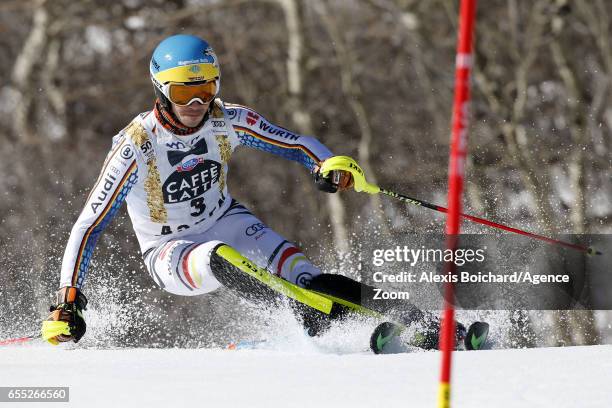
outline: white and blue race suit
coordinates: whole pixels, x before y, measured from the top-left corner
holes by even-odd
[[[160,116],[158,106],[151,111],[139,115],[113,138],[113,143],[100,174],[72,231],[63,257],[60,287],[71,286],[82,288],[98,237],[115,215],[124,201],[141,249],[146,267],[157,284],[169,292],[182,295],[195,295],[209,292],[220,286],[210,272],[209,258],[211,250],[220,242],[230,245],[259,266],[292,282],[302,285],[321,271],[312,265],[296,246],[273,231],[232,198],[227,189],[228,160],[237,146],[246,146],[272,153],[300,163],[310,170],[333,154],[313,137],[297,134],[273,124],[256,112],[244,106],[226,103],[216,99],[202,127],[192,134],[176,134]]]

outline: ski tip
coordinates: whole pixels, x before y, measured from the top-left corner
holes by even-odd
[[[389,322],[383,322],[376,327],[373,332],[370,338],[370,348],[374,354],[381,354],[386,353],[386,350],[391,342],[398,336],[401,331],[400,327],[393,323]]]
[[[464,340],[465,350],[481,350],[486,346],[488,337],[489,329],[489,324],[485,322],[481,322],[477,321],[472,324],[469,328],[466,336]]]

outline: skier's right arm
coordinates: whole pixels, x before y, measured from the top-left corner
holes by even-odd
[[[100,235],[116,214],[138,177],[136,154],[135,147],[127,137],[121,134],[113,138],[113,146],[104,163],[100,175],[90,193],[83,209],[72,229],[63,258],[57,304],[52,307],[52,313],[43,324],[43,338],[53,344],[70,340],[78,341],[85,331],[85,324],[81,312],[85,307],[87,301],[81,291],[93,253],[95,245]]]
[[[120,135],[114,139],[113,146],[104,163],[99,176],[90,193],[83,209],[73,227],[67,244],[62,263],[60,287],[72,286],[81,289],[85,278],[95,245],[101,233],[114,217],[122,204],[131,188],[137,180],[137,170],[136,151],[134,146],[126,136]]]

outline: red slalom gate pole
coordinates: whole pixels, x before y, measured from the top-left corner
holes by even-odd
[[[451,147],[449,165],[448,214],[446,224],[447,248],[454,251],[457,246],[457,238],[459,233],[465,162],[467,153],[467,131],[470,94],[470,79],[472,63],[472,49],[476,4],[476,0],[461,0],[459,29],[456,62],[456,77],[452,124]],[[444,309],[440,331],[441,369],[438,397],[438,408],[449,408],[451,391],[451,369],[452,353],[455,347],[454,292],[454,287],[452,283],[446,283],[444,290]],[[446,265],[446,272],[455,273],[455,264],[449,261]]]

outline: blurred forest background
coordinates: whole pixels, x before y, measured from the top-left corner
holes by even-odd
[[[116,133],[138,113],[152,109],[153,95],[148,69],[151,52],[159,41],[170,34],[189,33],[208,39],[220,58],[222,77],[221,99],[252,107],[273,122],[298,132],[315,135],[335,153],[353,156],[363,166],[370,181],[433,203],[445,205],[449,131],[453,92],[458,0],[162,0],[154,1],[132,0],[1,0],[0,5],[0,149],[0,295],[2,337],[36,329],[57,287],[61,258],[68,235]],[[489,0],[480,2],[477,17],[475,70],[464,211],[538,233],[608,234],[612,232],[612,116],[611,93],[612,67],[612,2],[604,0]],[[436,213],[383,198],[354,193],[328,195],[316,191],[306,171],[298,165],[253,150],[239,149],[233,156],[229,190],[268,225],[302,246],[308,255],[328,270],[349,273],[356,266],[355,251],[362,245],[393,245],[402,233],[443,232],[444,218]],[[85,344],[96,344],[96,333],[114,333],[110,345],[214,345],[212,332],[252,312],[217,295],[197,299],[173,297],[158,290],[144,269],[127,214],[124,209],[99,241],[85,291],[91,302]],[[611,313],[591,311],[546,313],[511,311],[505,314],[522,335],[511,337],[517,346],[610,343]],[[531,324],[547,320],[547,329],[531,336]],[[464,223],[464,231],[492,233],[484,228]]]

